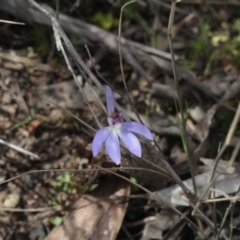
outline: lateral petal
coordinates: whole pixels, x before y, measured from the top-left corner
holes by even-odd
[[[98,154],[103,144],[109,136],[111,132],[111,128],[109,127],[105,127],[101,129],[97,131],[97,132],[94,137],[92,144],[92,152],[94,157]]]
[[[106,99],[107,107],[108,115],[110,115],[113,111],[114,113],[115,107],[115,102],[111,88],[108,86],[106,86]]]
[[[140,143],[138,139],[133,133],[126,131],[121,130],[117,132],[120,138],[128,150],[135,155],[139,157],[143,156],[142,155],[142,151]]]
[[[121,129],[124,131],[128,131],[136,133],[142,135],[146,138],[150,140],[153,140],[153,137],[149,129],[145,126],[144,125],[137,122],[125,122],[120,125],[122,125]]]
[[[120,150],[119,141],[117,133],[115,129],[112,129],[110,134],[105,143],[105,145],[106,151],[109,156],[112,160],[114,162],[118,165],[120,164],[121,157]]]

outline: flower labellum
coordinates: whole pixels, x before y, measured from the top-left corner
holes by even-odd
[[[119,165],[121,158],[119,137],[125,146],[130,152],[138,157],[142,157],[142,151],[140,143],[137,137],[133,133],[139,134],[150,140],[153,140],[153,136],[147,127],[139,123],[135,122],[125,122],[121,114],[115,111],[115,103],[112,91],[107,85],[106,90],[106,97],[108,116],[107,120],[109,125],[98,130],[94,137],[92,144],[92,151],[94,158],[98,154],[101,149],[102,145],[105,144],[105,148],[107,153],[112,160],[115,164]]]

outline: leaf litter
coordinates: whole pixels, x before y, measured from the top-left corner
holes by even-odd
[[[64,235],[68,239],[123,239],[127,236],[131,239],[172,239],[178,232],[182,240],[186,235],[190,240],[193,233],[179,215],[162,204],[157,203],[147,194],[134,190],[134,185],[130,191],[130,185],[124,180],[94,169],[93,164],[114,168],[112,164],[107,162],[104,155],[94,159],[86,147],[92,140],[93,134],[65,112],[44,99],[49,100],[68,110],[91,125],[96,126],[94,120],[69,74],[66,74],[67,69],[63,63],[46,64],[32,58],[17,50],[13,55],[9,50],[1,51],[1,83],[0,87],[1,101],[0,121],[1,139],[13,145],[37,155],[39,159],[1,144],[0,171],[0,180],[2,181],[29,171],[43,169],[50,172],[28,174],[1,186],[0,195],[1,225],[0,232],[4,239],[14,239],[16,235],[21,239],[44,239],[39,232],[43,232],[47,239],[57,239]],[[192,104],[196,104],[200,112],[186,111],[187,120],[187,131],[194,158],[197,164],[196,179],[199,197],[206,191],[211,180],[211,172],[214,160],[204,161],[205,167],[200,161],[208,152],[211,145],[211,137],[219,137],[211,131],[218,126],[214,115],[219,113],[226,103],[231,108],[235,108],[238,101],[239,79],[226,68],[218,74],[210,71],[210,75],[203,81],[186,67],[178,66],[183,96]],[[168,84],[172,77],[171,63],[165,59],[151,56],[156,66],[160,66],[162,70],[158,77],[161,81],[147,82],[145,87],[138,88],[136,82],[138,78],[129,79],[128,86],[135,94],[134,102],[147,126],[152,130],[157,141],[165,140],[164,155],[191,190],[191,180],[185,154],[180,141],[181,132],[178,127],[176,114],[173,104],[176,92],[173,84]],[[188,202],[179,187],[175,186],[165,169],[156,169],[161,175],[143,171],[137,168],[156,170],[152,163],[163,168],[155,147],[140,140],[143,145],[143,161],[129,154],[123,149],[123,159],[121,172],[127,173],[170,204],[187,206]],[[218,175],[211,190],[216,192],[213,201],[220,196],[237,192],[239,185],[239,158],[237,154],[231,167],[219,161],[217,169]],[[100,120],[104,120],[105,116],[99,106],[89,84],[84,79],[82,86],[91,105]],[[118,101],[133,120],[137,120],[124,98],[119,98]],[[87,170],[67,174],[50,170],[57,169],[66,172],[66,169]],[[114,78],[117,89],[120,86],[114,73],[110,69],[107,75]],[[132,74],[143,72],[133,63],[131,68]],[[99,88],[95,90],[103,101],[104,95]],[[131,56],[125,53],[127,61],[131,66]],[[224,204],[216,203],[223,214]],[[203,198],[201,205],[207,204],[208,198]],[[237,147],[237,141],[231,143],[230,147]],[[149,71],[151,78],[158,73]],[[233,223],[239,224],[234,215]],[[229,229],[225,228],[223,233],[228,234]],[[53,222],[60,225],[54,229]],[[229,160],[228,153],[223,157]],[[137,169],[126,169],[133,166]],[[120,91],[124,95],[123,87]],[[117,189],[121,189],[119,196]],[[27,210],[34,210],[37,214]],[[237,206],[236,213],[240,211]],[[229,168],[230,172],[224,173]],[[89,191],[96,186],[95,190]],[[64,233],[67,229],[69,234]],[[52,231],[48,232],[49,227]]]

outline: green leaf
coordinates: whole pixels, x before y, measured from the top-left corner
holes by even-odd
[[[63,177],[63,182],[66,183],[70,183],[71,181],[71,177],[70,173],[65,173]]]
[[[59,216],[54,216],[56,217],[51,218],[50,222],[55,226],[59,226],[62,222],[63,218]]]
[[[103,29],[108,30],[114,27],[117,27],[118,25],[118,19],[114,18],[113,14],[111,12],[105,13],[99,12],[95,14],[91,20],[92,20],[92,22],[98,25],[103,28]]]

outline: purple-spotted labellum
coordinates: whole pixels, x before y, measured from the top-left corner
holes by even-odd
[[[135,122],[125,122],[121,114],[115,111],[115,103],[111,89],[107,85],[106,90],[106,97],[108,116],[107,120],[109,125],[108,127],[104,127],[97,131],[94,137],[92,144],[92,150],[94,158],[98,154],[103,144],[105,143],[105,148],[107,153],[112,160],[116,165],[120,164],[121,157],[120,148],[119,137],[127,149],[133,154],[139,157],[143,156],[142,155],[142,151],[140,143],[137,137],[133,133],[139,134],[150,140],[153,140],[153,136],[147,127],[139,123]]]

